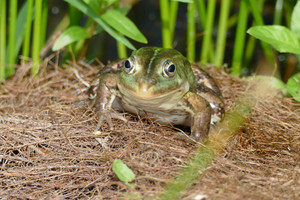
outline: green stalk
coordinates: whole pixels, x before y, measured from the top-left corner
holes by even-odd
[[[282,16],[283,0],[276,0],[275,11],[274,17],[274,21],[273,24],[275,24],[280,25],[281,23]]]
[[[42,8],[42,0],[35,0],[35,12],[34,25],[33,36],[32,53],[32,57],[33,63],[31,71],[31,74],[34,78],[38,73],[39,69],[39,57],[41,46],[40,47],[41,37],[41,26]]]
[[[279,73],[277,69],[275,69],[275,60],[272,48],[266,43],[261,41],[261,44],[265,55],[267,59],[273,68],[274,68],[275,72],[275,76],[278,77],[279,77]],[[261,13],[260,15],[260,10],[257,8],[260,8],[258,4],[257,0],[249,0],[250,5],[254,19],[256,25],[264,25],[263,19]]]
[[[250,63],[253,56],[253,53],[255,49],[256,43],[256,38],[255,38],[251,36],[250,36],[247,43],[245,53],[244,64],[245,66],[249,66]],[[260,12],[262,9],[264,4],[264,0],[259,0],[256,6],[257,6],[257,8]],[[248,2],[249,4],[249,1]],[[253,24],[252,25],[253,27]]]
[[[223,63],[225,47],[226,43],[227,25],[229,15],[231,0],[222,0],[221,3],[221,8],[219,21],[218,34],[216,46],[216,52],[215,65],[217,66],[221,66]]]
[[[5,70],[6,46],[6,0],[2,0],[1,2],[0,0],[0,82],[1,82],[5,80]]]
[[[118,41],[117,42],[117,46],[118,56],[121,60],[121,58],[126,58],[127,56],[127,51],[126,46],[122,43]]]
[[[18,4],[17,0],[12,0],[10,1],[9,10],[9,24],[8,43],[8,63],[9,65],[7,71],[8,76],[14,74],[14,67],[16,60],[15,48],[16,32],[16,27],[17,9],[17,4]]]
[[[198,11],[200,16],[200,20],[203,28],[205,29],[206,25],[206,11],[205,4],[204,0],[198,0],[198,4],[197,2],[198,7]]]
[[[204,36],[203,41],[201,52],[201,62],[202,64],[206,64],[208,60],[208,56],[211,49],[212,40],[212,36],[213,24],[215,14],[216,0],[212,0],[208,1],[208,8],[206,24],[205,28],[205,32]]]
[[[162,43],[164,48],[172,48],[172,43],[170,35],[171,32],[170,32],[169,9],[169,4],[168,0],[160,0],[160,13],[161,17],[162,31]]]
[[[126,46],[122,43],[118,41],[117,42],[117,46],[118,56],[121,60],[121,58],[126,58],[127,56],[127,51]],[[117,0],[116,2],[115,0],[114,7],[116,8],[120,8],[119,4],[119,0]]]
[[[32,17],[33,0],[28,0],[27,14],[26,19],[26,29],[24,41],[23,45],[22,54],[24,57],[25,58],[24,60],[26,63],[29,56],[30,45],[31,33]]]
[[[173,41],[175,28],[177,15],[178,7],[178,3],[180,2],[175,1],[171,1],[170,4],[170,38],[171,42]]]
[[[45,43],[46,34],[47,30],[47,26],[48,12],[48,0],[42,0],[43,4],[42,5],[42,16],[41,20],[42,18],[41,27],[41,37],[40,50],[44,47]]]
[[[238,21],[236,34],[235,38],[234,47],[233,57],[232,70],[231,74],[236,75],[236,76],[240,75],[241,68],[243,55],[244,49],[245,40],[247,24],[248,16],[248,7],[247,0],[241,0],[240,3],[240,8],[238,17]]]
[[[195,60],[195,24],[195,19],[194,15],[195,11],[195,6],[194,2],[192,3],[188,3],[187,7],[188,11],[187,16],[187,25],[188,23],[187,32],[187,58],[190,62],[194,62]]]

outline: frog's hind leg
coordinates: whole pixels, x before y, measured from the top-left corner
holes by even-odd
[[[200,84],[197,88],[197,94],[207,100],[211,108],[211,124],[213,124],[216,122],[220,121],[223,117],[225,112],[224,107],[224,103],[222,97],[222,96],[217,95],[214,91],[209,88],[205,87],[204,85]]]

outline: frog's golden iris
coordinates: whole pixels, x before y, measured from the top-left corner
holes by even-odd
[[[170,123],[187,126],[191,126],[191,136],[196,139],[199,140],[208,134],[209,130],[210,124],[220,120],[224,113],[224,105],[220,91],[213,79],[204,71],[195,65],[191,65],[186,58],[177,51],[172,49],[166,49],[154,47],[144,47],[133,52],[131,56],[127,59],[122,60],[115,65],[122,63],[123,67],[121,68],[111,65],[103,69],[99,81],[96,98],[94,100],[94,104],[99,114],[99,122],[97,128],[98,130],[105,119],[112,127],[111,118],[123,118],[111,109],[116,108],[142,116],[151,116],[157,118],[158,122],[166,124]]]

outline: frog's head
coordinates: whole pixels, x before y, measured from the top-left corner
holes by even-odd
[[[124,62],[124,66],[119,78],[118,86],[121,92],[127,94],[136,96],[137,98],[150,99],[168,95],[177,94],[183,95],[193,87],[195,81],[191,66],[187,59],[177,51],[172,49],[166,49],[154,47],[144,47],[133,52],[131,56]]]

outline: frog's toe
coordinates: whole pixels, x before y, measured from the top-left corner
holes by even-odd
[[[202,134],[199,132],[193,132],[191,135],[191,137],[195,140],[199,142],[201,142],[206,138],[207,134],[203,134],[202,132]]]
[[[127,119],[122,115],[124,114],[113,112],[115,111],[101,111],[99,115],[99,118],[98,123],[96,127],[95,131],[98,131],[102,125],[105,120],[108,124],[110,128],[110,130],[113,130],[113,127],[112,118],[118,119],[123,121],[127,122]]]

